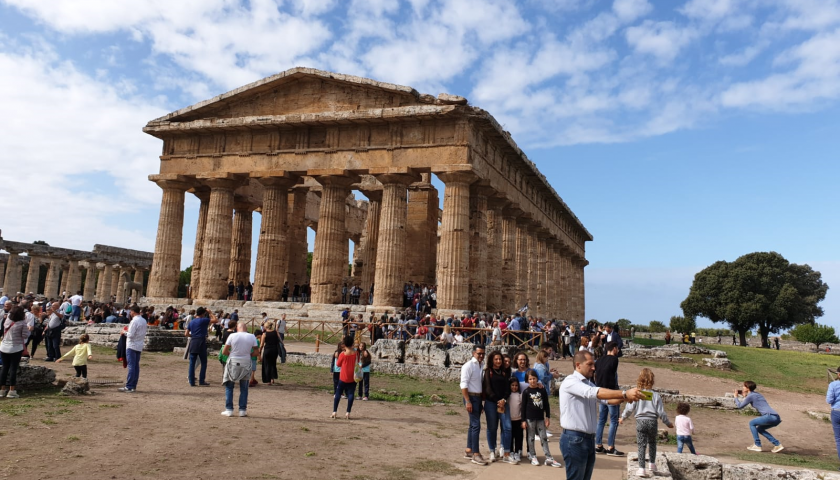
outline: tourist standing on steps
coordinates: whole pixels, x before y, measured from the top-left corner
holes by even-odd
[[[17,373],[27,337],[29,333],[25,321],[25,313],[21,307],[15,306],[10,309],[2,326],[4,333],[3,339],[0,343],[0,358],[3,364],[0,370],[0,397],[19,398],[16,388]]]
[[[599,418],[595,439],[596,447],[596,453],[612,456],[624,456],[624,453],[615,449],[615,441],[619,420],[620,407],[616,405],[602,404],[600,405]],[[618,348],[615,342],[608,342],[605,347],[606,354],[597,360],[595,364],[595,384],[599,387],[614,390],[618,390],[617,371],[619,361],[618,356]],[[607,419],[609,415],[610,424],[607,442],[607,447],[605,450],[602,440]]]
[[[139,379],[140,369],[140,357],[144,347],[144,342],[148,327],[147,322],[140,314],[142,309],[136,304],[131,307],[132,320],[129,324],[127,332],[122,331],[120,335],[125,335],[127,340],[126,343],[127,377],[125,387],[119,389],[120,392],[129,393],[134,393]]]
[[[189,340],[189,359],[188,380],[189,386],[196,386],[195,369],[197,359],[200,363],[199,386],[206,386],[210,385],[206,381],[207,357],[207,339],[210,325],[218,323],[218,319],[203,307],[199,307],[196,311],[196,317],[191,320],[185,330],[185,335]]]
[[[470,458],[473,463],[480,465],[487,465],[479,450],[480,422],[482,410],[482,364],[485,354],[484,345],[474,344],[473,349],[473,358],[461,367],[460,386],[465,407],[469,415],[469,425],[465,458]]]
[[[750,428],[754,440],[754,444],[747,449],[761,453],[762,449],[759,434],[763,436],[774,445],[771,452],[778,453],[784,449],[780,442],[770,434],[767,430],[780,424],[781,420],[778,412],[771,408],[762,394],[755,392],[756,384],[750,380],[743,383],[743,389],[734,391],[735,397],[734,401],[736,408],[741,409],[751,404],[758,412],[760,416],[754,419],[749,422]],[[737,399],[744,394],[746,394],[742,402]]]
[[[624,391],[612,390],[598,387],[591,381],[595,371],[594,357],[590,352],[582,351],[576,354],[574,358],[575,371],[564,379],[560,387],[559,399],[560,411],[560,423],[564,429],[560,441],[560,445],[566,469],[566,480],[591,480],[595,462],[595,432],[597,425],[599,400],[604,400],[613,405],[619,405],[624,401],[635,401],[643,398],[641,392],[635,388]]]
[[[222,381],[225,387],[225,395],[226,399],[225,410],[220,414],[227,417],[233,416],[233,392],[235,384],[238,383],[240,392],[238,404],[240,417],[246,417],[249,382],[251,370],[251,357],[257,352],[258,344],[256,337],[252,334],[247,332],[247,328],[244,322],[236,324],[236,333],[231,334],[228,338],[223,349],[223,354],[228,356],[228,360],[225,366]]]
[[[840,458],[840,369],[839,367],[834,381],[830,383],[828,389],[826,397],[826,402],[831,406],[831,414],[830,418],[833,429],[838,458]]]

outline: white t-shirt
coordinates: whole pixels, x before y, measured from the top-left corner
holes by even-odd
[[[73,307],[74,306],[80,306],[81,302],[83,301],[83,297],[80,295],[74,295],[70,297],[70,301]]]
[[[257,346],[257,341],[255,336],[247,332],[238,332],[230,335],[227,340],[226,345],[230,346],[229,360],[246,361],[250,361],[252,348]]]
[[[286,332],[286,320],[281,319],[277,321],[276,327],[276,331],[281,334],[285,334]]]

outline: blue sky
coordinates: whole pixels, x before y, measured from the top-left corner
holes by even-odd
[[[104,0],[0,0],[0,141],[2,232],[5,238],[90,250],[96,242],[153,251],[161,191],[145,177],[157,169],[161,142],[140,132],[147,120],[294,66],[308,66],[413,86],[423,93],[458,93],[493,114],[506,127],[596,238],[587,247],[587,318],[610,320],[625,317],[639,324],[677,314],[695,273],[716,260],[731,260],[752,251],[776,250],[792,261],[819,269],[830,286],[840,286],[838,156],[840,149],[840,0],[519,0],[285,0],[208,0],[115,2]],[[183,264],[191,264],[198,202],[190,198],[185,216]],[[823,304],[826,314],[820,321],[840,328],[840,301],[832,288]]]

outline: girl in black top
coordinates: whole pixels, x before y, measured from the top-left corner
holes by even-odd
[[[549,396],[544,387],[540,386],[538,374],[533,370],[529,370],[526,375],[529,386],[524,391],[521,396],[521,405],[522,425],[523,429],[527,429],[526,434],[529,456],[532,465],[538,466],[539,462],[536,456],[534,443],[535,433],[539,436],[545,456],[545,465],[559,468],[563,465],[554,460],[550,453],[549,444],[546,432],[546,428],[550,426],[550,415]]]
[[[505,368],[502,354],[497,351],[492,351],[489,356],[483,380],[483,391],[485,402],[484,408],[487,424],[487,436],[488,446],[491,451],[490,462],[503,455],[503,462],[517,464],[510,455],[511,443],[510,409],[507,403],[510,394],[509,373]],[[496,442],[499,423],[501,423],[502,433],[501,456],[496,451]]]

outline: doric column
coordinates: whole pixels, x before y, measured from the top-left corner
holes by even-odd
[[[571,283],[570,274],[570,259],[567,248],[564,246],[560,252],[560,271],[561,275],[560,296],[561,317],[563,320],[570,321],[572,320],[571,309],[572,304],[570,290]]]
[[[295,183],[296,179],[286,176],[284,177],[267,177],[258,179],[263,185],[263,203],[261,212],[262,216],[255,271],[254,300],[261,301],[271,300],[276,301],[280,299],[284,282],[287,277],[288,262],[289,258],[287,233],[292,228],[287,224],[288,218],[288,208],[289,188]],[[290,294],[293,284],[289,284]]]
[[[231,247],[231,257],[228,278],[233,280],[234,284],[238,285],[240,281],[244,283],[250,281],[252,237],[253,218],[252,213],[255,208],[253,204],[238,200],[235,197]]]
[[[59,295],[66,294],[67,290],[67,286],[69,269],[69,265],[63,265],[60,269],[60,283],[58,291]]]
[[[53,298],[58,295],[61,267],[59,259],[53,258],[50,260],[45,283],[44,292],[45,297],[49,298]]]
[[[539,307],[538,302],[539,258],[539,252],[537,232],[537,225],[532,223],[529,226],[527,234],[527,249],[528,247],[526,296],[529,306],[529,314],[537,316]]]
[[[487,245],[488,241],[487,232],[487,222],[488,196],[493,193],[492,189],[478,185],[470,186],[469,231],[470,244],[469,249],[469,307],[471,311],[483,312],[487,311],[487,253]]]
[[[5,279],[5,275],[7,264],[12,261],[11,258],[12,255],[7,255],[6,258],[2,258],[2,256],[0,256],[0,279]]]
[[[343,280],[347,272],[348,261],[346,227],[346,199],[350,192],[350,187],[355,180],[351,177],[340,175],[317,175],[316,179],[322,186],[322,193],[319,213],[318,230],[316,235],[313,255],[310,286],[312,291],[311,302],[315,303],[336,304],[341,301],[341,288]]]
[[[362,193],[369,199],[369,205],[368,212],[365,223],[365,229],[362,236],[361,247],[362,251],[361,256],[361,270],[359,274],[360,287],[363,292],[363,300],[366,305],[371,288],[374,284],[379,234],[379,229],[381,214],[382,190],[363,190]]]
[[[537,253],[535,260],[536,265],[534,283],[535,281],[535,287],[533,296],[535,304],[535,311],[537,315],[541,317],[545,316],[544,280],[547,268],[546,261],[546,253],[545,244],[542,231],[535,232],[536,248]]]
[[[192,193],[198,198],[200,202],[193,259],[190,282],[190,298],[195,299],[199,298],[200,286],[201,266],[202,252],[207,218],[207,214],[209,207],[210,191],[208,187],[200,186],[192,189]]]
[[[528,271],[529,262],[528,258],[529,252],[528,238],[529,240],[528,225],[531,221],[525,217],[520,217],[516,219],[516,256],[515,261],[516,279],[514,291],[514,309],[518,310],[528,303]]]
[[[110,300],[110,296],[113,273],[113,266],[110,264],[103,264],[99,273],[99,280],[97,286],[97,300],[106,302]],[[96,268],[100,268],[98,264]]]
[[[383,184],[382,199],[374,278],[375,292],[373,305],[385,307],[398,307],[402,305],[403,289],[407,267],[406,254],[407,234],[406,230],[407,214],[407,188],[410,183],[419,180],[419,175],[407,173],[398,173],[375,175],[378,181]]]
[[[136,293],[132,293],[132,298],[135,302],[138,298],[143,296],[142,285],[143,285],[144,275],[145,269],[137,268],[134,273],[133,282],[141,284],[140,290],[135,290],[131,291]]]
[[[287,243],[287,272],[285,281],[289,283],[290,293],[296,283],[302,286],[307,280],[307,265],[308,247],[306,217],[306,207],[308,187],[300,185],[292,188],[288,196],[288,224]]]
[[[509,201],[498,198],[488,198],[487,223],[487,256],[486,283],[487,287],[486,302],[486,311],[491,312],[506,311],[502,295],[502,281],[506,278],[503,271],[504,267],[502,262],[503,252],[503,208]]]
[[[547,275],[547,294],[548,316],[555,319],[559,318],[558,307],[558,290],[557,292],[559,266],[557,252],[557,240],[554,238],[549,238],[547,245],[548,259],[549,265]]]
[[[96,264],[89,261],[86,264],[85,271],[84,290],[83,297],[86,301],[90,301],[95,298],[97,290],[96,286],[97,268]]]
[[[22,278],[22,267],[21,258],[17,252],[6,249],[9,253],[8,262],[6,266],[4,280],[4,294],[5,294],[11,297],[20,291]]]
[[[117,298],[119,284],[121,273],[121,269],[122,271],[121,265],[114,265],[113,267],[111,279],[111,286],[109,294],[113,297]]]
[[[517,227],[516,220],[520,212],[514,207],[506,207],[502,212],[501,267],[501,276],[503,280],[500,287],[501,303],[501,310],[508,314],[512,313],[516,311],[516,285],[517,271],[516,264]]]
[[[234,189],[241,183],[230,176],[220,177],[199,177],[211,190],[204,241],[202,249],[202,259],[199,299],[216,300],[227,298],[230,266],[234,201]]]
[[[470,186],[477,178],[470,172],[450,172],[437,174],[438,178],[445,183],[443,216],[440,231],[440,241],[437,268],[438,289],[437,293],[439,309],[465,310],[469,309],[469,258],[470,240],[469,236]]]
[[[437,189],[430,183],[430,173],[423,173],[419,182],[409,184],[406,227],[407,236],[406,259],[406,273],[402,278],[423,284],[433,284],[436,272],[437,236],[439,212],[439,201]]]
[[[35,256],[30,256],[30,261],[27,276],[26,286],[24,292],[25,293],[42,293],[38,291],[40,276],[40,267],[43,262],[42,258]]]
[[[120,266],[118,270],[116,275],[117,283],[115,291],[115,295],[117,302],[124,302],[126,297],[125,288],[125,284],[128,279],[129,272],[127,267]]]
[[[185,192],[190,186],[184,177],[176,175],[150,175],[149,179],[157,183],[159,187],[163,190],[158,228],[152,267],[148,288],[149,296],[159,298],[176,298],[179,280],[183,230],[183,223]],[[104,280],[100,276],[100,283]]]

